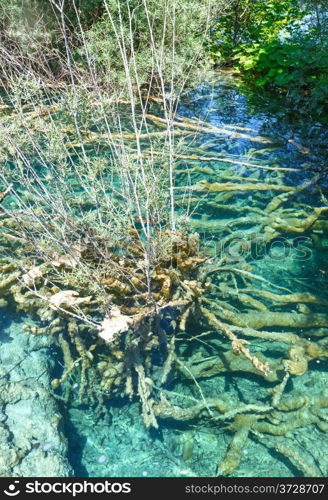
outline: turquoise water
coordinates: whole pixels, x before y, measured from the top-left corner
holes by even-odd
[[[327,213],[323,211],[319,218],[320,224],[313,220],[303,232],[299,221],[303,221],[313,213],[313,208],[326,206],[327,178],[325,174],[327,130],[319,123],[304,123],[296,119],[284,119],[284,112],[270,109],[270,96],[260,97],[241,92],[233,79],[224,74],[184,98],[179,106],[177,121],[205,127],[201,134],[190,134],[179,149],[175,174],[176,183],[177,213],[189,211],[189,227],[199,234],[202,249],[217,262],[223,256],[225,270],[213,273],[209,299],[216,303],[218,317],[229,322],[227,314],[232,314],[234,327],[243,322],[240,328],[294,335],[325,347],[328,330],[327,299]],[[52,337],[27,335],[23,330],[24,325],[38,325],[37,320],[8,307],[1,307],[1,378],[11,389],[3,407],[2,430],[7,460],[6,475],[70,475],[95,477],[214,476],[220,471],[232,441],[242,426],[250,427],[245,438],[239,435],[239,458],[231,475],[238,477],[287,477],[307,475],[326,476],[328,469],[328,460],[326,455],[328,407],[326,355],[313,356],[304,372],[290,375],[283,390],[282,406],[288,407],[287,401],[298,401],[293,407],[272,409],[257,420],[258,425],[232,417],[220,420],[206,411],[187,421],[159,417],[159,428],[147,430],[143,424],[138,399],[116,398],[105,401],[106,411],[99,414],[95,405],[78,404],[79,375],[74,372],[67,382],[70,395],[50,389],[50,380],[62,374],[64,362],[61,351]],[[229,409],[253,404],[258,408],[270,405],[273,391],[285,378],[280,359],[291,359],[286,353],[290,346],[276,338],[248,338],[252,355],[264,355],[273,368],[267,378],[241,361],[243,356],[235,356],[234,363],[229,365],[230,342],[216,332],[209,332],[202,319],[187,321],[186,332],[177,332],[176,347],[179,358],[197,377],[197,383],[183,369],[170,376],[164,388],[173,404],[182,407],[218,397]],[[280,207],[284,212],[266,212],[269,203],[281,193],[278,188],[282,186],[305,187],[286,198]],[[268,184],[278,189],[210,190],[214,184]],[[286,301],[276,296],[307,293],[307,300]],[[261,411],[254,408],[240,415],[259,415]],[[268,236],[272,227],[278,232],[271,240]],[[303,324],[296,324],[301,316]]]

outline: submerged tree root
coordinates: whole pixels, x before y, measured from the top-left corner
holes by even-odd
[[[158,418],[170,418],[183,421],[199,418],[212,419],[217,422],[235,417],[234,429],[238,427],[225,462],[219,466],[219,474],[229,474],[238,466],[241,456],[238,450],[251,431],[283,436],[292,429],[314,422],[322,431],[326,425],[319,410],[326,405],[326,401],[312,403],[311,410],[301,413],[290,421],[279,417],[280,412],[293,411],[304,406],[303,402],[281,399],[285,384],[283,375],[300,376],[307,372],[309,361],[327,356],[328,350],[325,341],[311,342],[293,333],[262,331],[264,327],[278,326],[299,329],[328,327],[327,315],[317,313],[293,313],[275,312],[251,298],[250,294],[261,295],[275,304],[293,303],[326,304],[324,301],[309,293],[280,294],[246,287],[241,291],[227,284],[227,266],[214,266],[217,281],[222,275],[221,291],[232,295],[253,312],[242,313],[223,307],[210,298],[214,291],[212,282],[213,264],[208,265],[199,252],[197,240],[180,235],[173,238],[169,254],[172,267],[168,266],[165,258],[152,277],[154,286],[153,299],[157,300],[156,309],[150,303],[141,305],[138,301],[147,297],[142,288],[145,284],[145,276],[135,274],[133,261],[124,260],[125,269],[121,276],[101,278],[114,304],[104,320],[93,326],[83,321],[93,309],[92,296],[80,297],[79,292],[59,291],[55,284],[59,276],[53,273],[54,266],[43,265],[41,272],[20,272],[15,265],[5,268],[1,285],[5,297],[14,299],[20,308],[37,313],[43,321],[51,321],[51,326],[42,333],[56,335],[59,329],[68,332],[59,334],[59,344],[63,352],[65,367],[61,378],[53,380],[53,389],[66,391],[67,398],[73,395],[65,390],[72,378],[79,379],[79,401],[102,402],[105,398],[125,394],[131,398],[137,395],[141,402],[143,419],[147,427],[158,427]],[[218,374],[243,371],[256,374],[271,383],[278,382],[281,389],[276,393],[274,406],[279,425],[272,423],[272,406],[243,405],[233,409],[223,401],[205,398],[198,381]],[[190,323],[195,321],[208,327],[212,337],[215,331],[217,339],[210,338],[204,343],[219,352],[206,360],[182,360],[175,339],[174,331],[183,337],[187,335]],[[202,400],[191,408],[181,408],[171,404],[163,394],[158,402],[157,391],[169,380],[180,377],[194,381]],[[286,345],[278,359],[265,358],[262,353],[252,354],[252,344],[238,335]],[[66,275],[66,281],[74,277],[74,266],[70,260],[57,257],[53,262],[62,262]],[[132,280],[140,288],[133,301],[125,298]],[[253,280],[254,274],[233,267],[247,280]],[[156,352],[160,362],[154,365],[152,359]],[[55,318],[59,314],[63,321],[60,325]],[[138,255],[137,246],[133,252]],[[83,294],[90,293],[87,288]]]
[[[199,165],[191,174],[205,173],[216,178],[175,187],[177,192],[184,191],[182,201],[196,207],[206,204],[215,215],[188,220],[188,228],[214,235],[217,240],[216,256],[201,249],[198,235],[163,230],[162,222],[150,222],[153,236],[161,235],[151,265],[147,267],[145,244],[136,227],[126,228],[126,238],[107,245],[91,231],[82,237],[74,225],[72,241],[48,248],[36,256],[34,232],[52,231],[51,219],[44,213],[41,225],[31,227],[23,212],[16,218],[3,208],[10,188],[1,194],[1,244],[11,258],[1,262],[0,305],[8,304],[39,319],[40,327],[25,325],[26,334],[51,335],[64,354],[62,374],[52,381],[52,387],[58,397],[70,402],[94,404],[96,415],[108,415],[105,403],[110,398],[124,397],[140,401],[142,419],[147,427],[157,428],[161,420],[225,427],[233,435],[225,457],[218,466],[217,475],[231,475],[239,468],[247,440],[253,439],[273,449],[286,458],[304,475],[320,476],[315,464],[308,462],[288,441],[288,433],[310,425],[322,432],[328,431],[327,409],[328,403],[325,391],[318,395],[299,394],[293,387],[287,395],[287,383],[305,375],[311,361],[328,358],[328,346],[325,339],[328,327],[325,293],[296,292],[289,283],[273,283],[253,271],[247,260],[247,251],[255,245],[264,246],[279,236],[310,235],[328,233],[327,207],[312,207],[294,202],[296,195],[317,184],[318,175],[300,187],[288,186],[273,170],[290,171],[294,169],[273,167],[202,154],[200,149],[193,154],[176,154],[175,159],[185,161],[215,161],[266,170],[268,178],[245,178],[230,171],[220,172]],[[249,374],[267,389],[267,397],[239,404],[228,394],[207,394],[203,380],[231,373],[237,376]],[[267,139],[201,122],[177,118],[174,123],[176,136],[199,133],[242,138],[265,143]],[[81,140],[68,128],[64,139],[66,149],[81,147]],[[83,145],[107,140],[108,134],[88,132],[83,134]],[[151,130],[138,136],[139,140],[167,137],[167,130]],[[48,109],[25,117],[33,130],[34,118],[47,117]],[[116,138],[134,142],[137,135],[124,130]],[[147,121],[167,126],[165,119],[147,115]],[[147,144],[141,153],[158,156]],[[193,397],[171,386],[194,390]],[[295,312],[286,312],[286,305],[295,305]],[[217,211],[224,211],[228,218],[216,217]],[[240,198],[238,204],[234,199],[236,192]],[[13,252],[18,257],[11,261]],[[327,271],[322,269],[322,280]],[[131,155],[136,154],[131,145]]]

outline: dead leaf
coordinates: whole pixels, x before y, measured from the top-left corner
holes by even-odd
[[[26,273],[22,276],[22,279],[27,286],[31,286],[34,285],[35,281],[42,277],[43,275],[42,271],[39,265],[31,269]]]
[[[52,295],[49,299],[50,306],[53,308],[64,307],[73,307],[83,303],[89,303],[92,297],[91,296],[85,297],[79,297],[78,291],[70,290],[64,290]]]
[[[133,323],[133,319],[129,316],[122,314],[120,310],[117,306],[113,306],[108,316],[105,317],[101,324],[99,328],[99,336],[108,342],[114,341],[116,335],[124,331],[128,330],[129,326]]]

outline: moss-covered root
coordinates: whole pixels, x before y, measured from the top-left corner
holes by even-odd
[[[234,435],[229,446],[225,459],[218,465],[217,472],[217,476],[222,476],[231,475],[239,466],[243,456],[242,452],[249,435],[250,429],[256,417],[253,416],[237,415],[234,421],[230,427],[231,430],[236,430]]]

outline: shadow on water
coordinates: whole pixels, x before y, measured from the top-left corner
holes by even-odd
[[[77,425],[74,424],[67,413],[67,409],[63,407],[62,410],[63,414],[67,416],[64,420],[64,432],[67,438],[68,444],[68,457],[70,464],[73,469],[75,477],[88,477],[89,475],[87,468],[83,464],[83,451],[86,445],[87,438],[83,435]]]

